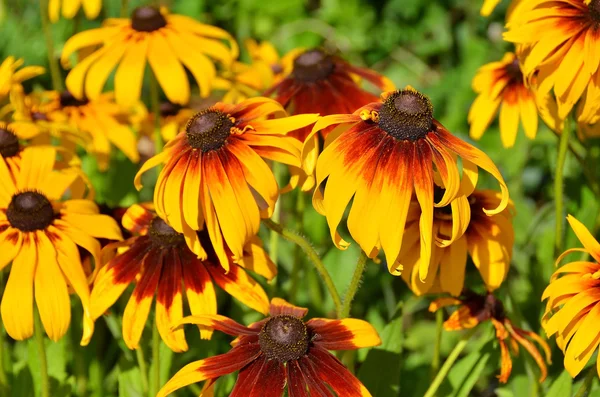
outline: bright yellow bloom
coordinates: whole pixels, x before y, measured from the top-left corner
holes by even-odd
[[[254,39],[249,39],[244,42],[248,50],[251,58],[254,63],[264,62],[270,68],[274,75],[275,82],[277,82],[283,77],[284,67],[283,62],[285,61],[280,57],[278,52],[271,42],[265,41],[258,43]]]
[[[4,327],[11,337],[18,340],[29,338],[33,333],[34,309],[34,298],[44,327],[49,337],[56,342],[65,334],[69,326],[71,314],[69,287],[80,297],[84,312],[84,331],[81,344],[87,343],[93,331],[93,324],[89,310],[89,293],[88,281],[81,262],[78,246],[91,253],[98,264],[100,255],[100,244],[97,238],[122,239],[119,227],[111,217],[100,215],[95,202],[71,192],[71,200],[61,200],[63,196],[78,179],[82,172],[68,168],[61,171],[55,171],[57,151],[54,147],[26,147],[21,156],[20,167],[15,183],[4,161],[0,161],[0,270],[13,262],[0,307]]]
[[[0,102],[4,100],[12,90],[22,88],[21,83],[24,81],[45,73],[45,68],[38,66],[27,66],[19,69],[23,64],[23,59],[16,59],[10,55],[0,65]]]
[[[102,6],[102,0],[49,0],[48,7],[50,22],[58,22],[62,10],[62,16],[67,19],[70,19],[74,18],[78,11],[83,8],[85,15],[87,19],[95,19],[100,13]]]
[[[186,73],[186,69],[190,71],[200,88],[201,97],[206,97],[210,94],[212,83],[216,75],[215,67],[211,58],[228,65],[238,56],[238,46],[231,36],[223,30],[209,25],[202,24],[188,17],[168,13],[165,8],[158,9],[150,6],[137,7],[133,12],[130,19],[106,19],[103,27],[78,33],[67,41],[64,47],[61,59],[63,65],[68,66],[70,57],[74,52],[92,47],[100,47],[77,64],[66,78],[67,89],[78,99],[86,98],[95,99],[99,96],[111,72],[116,68],[114,83],[117,103],[125,105],[133,105],[140,97],[145,67],[148,63],[167,97],[172,103],[187,104],[190,98],[190,85]],[[223,44],[222,40],[229,42],[229,47]]]
[[[225,93],[221,101],[225,103],[236,104],[240,103],[246,99],[258,96],[273,83],[273,73],[268,65],[262,62],[254,62],[250,65],[235,61],[229,68],[219,74],[219,75],[214,81],[213,88],[217,90],[223,90]]]
[[[480,15],[485,17],[489,16],[500,2],[500,0],[484,0],[482,6],[480,10]]]
[[[586,228],[583,224],[570,215],[566,218],[584,248],[575,248],[565,251],[557,260],[557,264],[566,256],[574,252],[583,252],[592,256],[592,261],[580,260],[563,265],[553,275],[548,286],[544,292],[542,299],[547,301],[546,311],[542,320],[542,325],[548,336],[555,335],[557,344],[564,354],[564,366],[572,377],[577,376],[582,370],[598,349],[600,342],[598,336],[600,332],[600,244]],[[598,374],[600,378],[600,355],[596,360]]]

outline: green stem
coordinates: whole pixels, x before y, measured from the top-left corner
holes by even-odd
[[[575,396],[576,397],[586,397],[590,394],[592,387],[592,383],[596,375],[596,369],[594,365],[593,367],[589,369],[580,388]]]
[[[0,390],[4,390],[6,387],[10,387],[6,373],[4,355],[5,357],[5,348],[7,347],[5,344],[5,335],[4,328],[2,322],[0,322]],[[4,293],[4,273],[0,272],[0,293]]]
[[[141,380],[142,392],[144,395],[148,393],[148,372],[142,346],[139,346],[136,350],[136,356],[141,376]]]
[[[434,350],[434,354],[431,366],[431,370],[432,378],[438,372],[440,364],[441,346],[441,342],[443,326],[443,311],[439,309],[436,313],[436,332]]]
[[[160,102],[158,82],[154,73],[151,71],[150,78],[150,99],[151,109],[153,113],[154,117],[154,135],[155,155],[161,152],[163,148],[163,141],[161,133],[160,122],[161,117],[160,108]]]
[[[294,251],[293,266],[291,276],[291,284],[289,296],[290,296],[290,301],[295,301],[295,299],[298,287],[302,265],[302,257],[300,254],[300,247],[296,244]],[[295,213],[297,221],[297,225],[296,229],[302,231],[304,230],[304,211],[305,209],[304,194],[306,194],[299,189],[297,191],[298,197],[297,195],[296,209]]]
[[[44,33],[46,44],[47,53],[53,89],[57,91],[62,91],[63,89],[58,61],[54,56],[54,45],[51,24],[49,20],[48,7],[48,0],[40,0],[40,8],[42,28]]]
[[[120,15],[121,18],[126,18],[130,15],[129,14],[128,0],[121,0]]]
[[[340,318],[346,318],[350,315],[351,304],[359,288],[361,279],[365,269],[368,258],[367,254],[361,250],[355,269],[354,273],[349,286],[344,297],[343,303],[343,307],[342,312]]]
[[[38,313],[36,312],[35,316],[34,332],[38,350],[40,364],[41,382],[41,397],[50,397],[50,384],[49,380],[48,369],[44,336],[44,330]]]
[[[160,336],[156,324],[153,328],[152,337],[152,356],[153,370],[150,378],[151,380],[151,384],[149,397],[154,397],[158,392],[160,388],[160,356],[159,352],[160,348]]]
[[[331,277],[318,254],[310,242],[303,237],[289,230],[284,228],[279,224],[270,219],[263,219],[265,226],[281,235],[283,238],[296,244],[304,251],[317,270],[330,294],[335,306],[337,315],[341,318],[342,312],[342,305],[340,297]]]
[[[555,205],[555,216],[556,220],[555,231],[555,252],[558,253],[562,251],[563,239],[563,221],[564,216],[563,212],[564,208],[564,168],[570,133],[569,119],[567,118],[560,138],[559,143],[554,185]]]
[[[429,387],[424,396],[425,397],[434,397],[438,389],[448,374],[456,360],[467,345],[471,337],[475,331],[475,327],[466,333],[463,337],[456,345],[446,360]]]
[[[278,264],[279,233],[273,230],[271,230],[269,238],[269,253],[272,261],[276,264]],[[281,209],[281,201],[277,199],[273,212],[272,218],[276,223],[280,223]],[[273,164],[273,173],[276,181],[279,185],[279,180],[281,176],[282,170],[282,164],[275,162]]]

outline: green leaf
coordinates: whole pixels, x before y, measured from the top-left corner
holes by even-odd
[[[124,359],[119,361],[118,370],[118,380],[119,396],[126,397],[143,397],[141,375],[139,368],[132,362]]]
[[[567,371],[565,369],[552,384],[547,393],[545,397],[560,397],[571,396],[572,390],[573,380]]]

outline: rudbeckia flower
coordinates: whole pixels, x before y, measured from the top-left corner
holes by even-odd
[[[24,123],[10,123],[0,122],[0,161],[4,163],[13,180],[13,183],[17,183],[16,178],[19,173],[23,147],[20,143],[20,140],[26,140],[34,138],[38,132],[36,128]]]
[[[214,315],[191,316],[183,319],[179,324],[196,324],[205,329],[217,330],[236,337],[231,350],[227,353],[190,363],[175,374],[159,392],[156,397],[164,397],[185,386],[206,380],[213,382],[220,377],[239,370],[238,378],[230,397],[262,396],[267,397],[282,397],[286,388],[289,396],[331,396],[331,389],[339,396],[350,397],[366,397],[371,395],[357,378],[328,350],[352,350],[380,345],[381,341],[373,327],[365,321],[354,319],[333,320],[320,318],[303,321],[308,309],[293,306],[278,297],[271,300],[270,317],[246,327],[224,316]]]
[[[405,237],[399,257],[392,271],[401,273],[404,280],[415,294],[446,292],[457,297],[463,289],[468,255],[470,255],[489,292],[498,288],[504,280],[509,270],[514,239],[514,231],[512,226],[513,206],[511,202],[501,213],[487,216],[482,209],[498,207],[501,200],[500,193],[488,190],[476,190],[468,197],[460,196],[444,207],[434,208],[434,219],[433,223],[434,239],[433,252],[429,263],[423,263],[420,259],[420,233],[419,220],[422,213],[418,203],[413,198],[406,221]],[[428,277],[422,281],[419,277],[420,266],[429,266]],[[443,195],[443,189],[436,186],[433,191],[437,202]]]
[[[78,196],[64,201],[60,199],[80,175],[80,171],[68,169],[59,172],[53,170],[55,166],[56,150],[51,147],[28,147],[23,151],[18,175],[15,183],[3,161],[0,161],[0,270],[13,262],[0,307],[1,317],[6,331],[13,339],[20,340],[28,338],[33,334],[34,323],[34,297],[44,328],[50,339],[57,341],[65,334],[69,326],[71,314],[69,287],[79,296],[84,310],[84,332],[81,343],[86,343],[94,330],[89,311],[89,291],[88,282],[82,266],[78,246],[84,249],[94,256],[95,264],[99,264],[100,244],[96,238],[120,240],[121,234],[118,226],[112,218],[99,214],[98,208],[93,201]]]
[[[558,258],[557,265],[567,255],[574,252],[584,252],[592,256],[592,261],[580,260],[566,264],[558,269],[553,275],[548,286],[543,293],[542,299],[547,301],[546,311],[542,320],[542,325],[548,336],[555,335],[557,344],[564,354],[564,366],[572,377],[577,376],[586,365],[598,348],[600,342],[598,338],[600,331],[600,296],[597,291],[600,284],[600,245],[582,223],[570,215],[566,218],[584,248],[569,249]],[[597,361],[598,376],[600,376],[600,357]]]
[[[175,137],[183,127],[184,128],[188,121],[196,112],[191,108],[166,101],[161,103],[159,108],[160,112],[160,125],[161,135],[164,141],[167,142]],[[142,132],[147,136],[151,137],[154,132],[155,124],[154,114],[149,113],[143,123]]]
[[[480,68],[472,83],[473,89],[478,95],[471,107],[468,117],[470,125],[470,136],[478,141],[489,126],[500,107],[500,133],[503,146],[507,148],[514,146],[520,120],[523,126],[526,136],[530,139],[534,139],[537,133],[538,125],[538,112],[536,103],[535,94],[526,87],[518,59],[514,53],[506,53],[501,61],[489,63]]]
[[[409,87],[403,90],[384,93],[381,102],[370,103],[352,113],[321,117],[311,133],[336,125],[331,142],[320,155],[316,167],[316,188],[313,197],[313,205],[319,213],[326,216],[334,244],[342,250],[350,245],[338,235],[337,228],[352,197],[353,201],[347,223],[351,236],[370,257],[375,257],[382,248],[389,265],[396,262],[402,246],[405,225],[413,190],[421,210],[419,223],[420,257],[424,264],[429,264],[434,240],[433,230],[434,208],[445,207],[458,197],[470,195],[477,183],[478,167],[484,169],[497,179],[502,191],[501,200],[495,207],[483,209],[484,213],[491,215],[500,213],[507,207],[509,199],[507,187],[498,169],[485,153],[454,136],[433,118],[433,106],[426,96]],[[439,201],[434,201],[434,182],[438,178],[445,191]],[[419,266],[419,277],[422,281],[427,279],[429,266]],[[457,156],[462,158],[462,178],[457,165]]]
[[[62,16],[67,19],[72,19],[82,7],[87,19],[95,19],[100,13],[102,6],[102,0],[49,0],[48,5],[49,18],[51,22],[58,22],[62,10]]]
[[[247,100],[237,105],[219,103],[194,115],[188,122],[184,130],[167,144],[162,152],[146,161],[136,176],[134,185],[141,189],[141,174],[160,164],[166,164],[160,172],[154,192],[154,205],[159,216],[164,219],[179,233],[183,233],[190,248],[202,258],[206,258],[206,254],[198,243],[196,231],[206,228],[213,246],[223,266],[228,270],[230,260],[224,249],[224,243],[228,246],[235,262],[243,257],[243,246],[258,232],[261,217],[271,217],[278,194],[278,187],[273,173],[263,158],[300,167],[300,144],[296,139],[286,135],[290,131],[312,124],[317,120],[317,115],[309,114],[273,119],[266,118],[285,116],[285,112],[279,103],[269,99],[260,97]]]
[[[598,70],[600,59],[591,49],[597,47],[600,42],[598,27],[600,23],[600,0],[543,0],[520,3],[519,13],[514,14],[507,25],[508,31],[504,33],[504,39],[528,48],[523,54],[522,69],[527,80],[535,75],[536,89],[542,97],[553,90],[558,103],[558,117],[564,120],[578,100],[583,96],[586,89],[586,106],[581,117],[586,118],[598,111],[598,97],[600,97],[600,74]]]
[[[267,41],[263,41],[259,43],[252,39],[247,39],[245,44],[251,58],[254,63],[264,63],[270,68],[274,75],[275,81],[279,81],[284,70],[284,66],[278,52],[277,51],[273,44]]]
[[[113,93],[103,93],[94,100],[82,99],[76,99],[68,90],[61,93],[52,91],[44,94],[49,98],[47,117],[52,121],[66,124],[81,131],[86,138],[85,149],[97,159],[99,170],[104,171],[108,169],[111,151],[111,144],[115,146],[133,163],[139,162],[139,155],[137,149],[137,139],[134,132],[128,124],[128,119],[132,113],[131,109],[115,104]]]
[[[221,90],[225,91],[224,95],[221,101],[227,103],[237,104],[249,98],[258,96],[273,83],[273,73],[269,66],[265,63],[258,62],[258,63],[247,64],[236,61],[229,67],[219,74],[219,76],[214,80],[213,87],[216,90]]]
[[[210,94],[211,86],[216,74],[215,67],[211,58],[227,64],[238,56],[238,47],[232,37],[222,29],[200,23],[188,17],[168,13],[164,7],[160,9],[150,6],[141,6],[133,11],[130,19],[106,19],[103,27],[78,33],[66,42],[60,59],[64,66],[69,66],[69,58],[74,52],[91,47],[101,46],[100,48],[82,60],[69,74],[66,79],[67,89],[78,99],[88,98],[95,99],[99,96],[112,70],[116,68],[114,83],[116,100],[119,104],[132,105],[140,98],[144,72],[147,61],[167,97],[172,103],[187,104],[190,98],[190,86],[186,72],[186,68],[192,74],[199,86],[201,96],[206,97]],[[223,44],[222,40],[228,41],[230,48]]]
[[[393,90],[395,85],[387,78],[371,70],[354,66],[336,56],[331,55],[320,49],[311,49],[300,52],[295,49],[291,54],[284,57],[284,78],[278,83],[267,91],[265,95],[273,95],[276,100],[283,105],[290,114],[319,113],[323,116],[338,114],[351,113],[360,107],[377,100],[377,96],[372,94],[361,87],[360,80],[364,79],[384,91]],[[300,186],[305,191],[312,189],[314,185],[314,168],[319,152],[319,137],[326,138],[332,128],[324,128],[319,135],[311,135],[311,143],[307,148],[304,170],[308,177],[307,179],[301,169],[294,168],[290,169],[292,176],[291,187]],[[291,135],[304,143],[311,132],[310,128],[302,128]]]
[[[492,294],[480,295],[467,291],[462,298],[440,298],[431,303],[429,311],[434,312],[446,306],[457,305],[458,307],[444,323],[444,329],[449,330],[460,330],[473,328],[483,322],[491,321],[496,331],[496,337],[501,349],[501,370],[498,378],[501,383],[507,383],[512,371],[511,350],[513,355],[519,355],[519,344],[532,356],[541,371],[539,382],[543,382],[547,375],[547,368],[541,353],[532,341],[536,342],[542,349],[547,363],[551,363],[551,352],[547,343],[536,333],[516,327],[506,315],[502,302]]]
[[[45,73],[45,69],[40,66],[28,66],[21,68],[23,64],[23,59],[16,59],[12,56],[8,56],[0,65],[0,101],[5,99],[13,89],[20,88],[23,81],[33,78]]]
[[[225,272],[215,255],[205,232],[201,232],[203,246],[208,255],[206,260],[201,260],[188,249],[182,234],[178,233],[146,206],[136,204],[129,208],[122,218],[122,225],[135,236],[121,242],[110,244],[102,250],[107,255],[116,248],[127,247],[127,250],[113,257],[98,273],[91,294],[90,312],[94,321],[108,310],[131,283],[135,281],[136,286],[125,310],[123,321],[123,338],[128,348],[137,349],[155,294],[156,298],[156,325],[165,344],[175,351],[180,352],[188,349],[183,330],[171,332],[170,327],[183,318],[183,293],[186,297],[192,315],[217,314],[217,304],[214,283],[249,307],[266,314],[269,306],[267,295],[259,284],[245,272],[247,268],[270,279],[276,274],[275,267],[264,251],[257,237],[244,247],[244,256],[239,264],[230,263],[229,271]],[[202,337],[210,337],[210,332],[202,331]]]

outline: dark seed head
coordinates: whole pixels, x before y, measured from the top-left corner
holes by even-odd
[[[28,232],[45,229],[51,224],[55,217],[55,213],[49,200],[43,194],[33,191],[19,193],[14,195],[7,209],[6,214],[8,220],[12,227],[16,228],[24,232]]]
[[[7,127],[3,128],[0,128],[0,155],[5,158],[11,157],[16,155],[19,151],[19,144],[17,136]]]
[[[392,94],[386,99],[381,108],[379,114],[379,127],[398,140],[406,140],[415,141],[424,137],[431,131],[433,122],[433,107],[428,97],[418,92],[407,89],[397,91]]]
[[[293,71],[292,74],[295,79],[306,83],[315,82],[326,78],[334,71],[335,65],[332,57],[317,49],[313,49],[305,52],[298,56],[294,61]]]
[[[178,114],[178,112],[183,108],[181,105],[175,104],[167,101],[161,103],[159,108],[161,116],[164,117],[174,116]]]
[[[155,31],[166,26],[167,22],[166,20],[158,8],[150,6],[143,6],[137,8],[132,12],[131,19],[131,25],[134,30],[144,32],[150,32]]]
[[[31,115],[32,120],[35,121],[48,121],[48,118],[46,114],[41,112],[32,112]]]
[[[180,244],[185,244],[183,234],[177,232],[162,219],[157,216],[151,221],[148,234],[153,242],[158,246],[163,247],[169,247],[176,246]]]
[[[77,99],[72,93],[68,91],[65,91],[60,94],[60,103],[61,107],[76,107],[86,105],[89,101],[86,99]]]
[[[307,329],[303,321],[296,317],[288,315],[282,315],[273,317],[267,321],[261,330],[259,336],[259,342],[262,352],[270,359],[275,359],[283,363],[292,360],[296,360],[305,355],[308,349],[309,338]]]
[[[507,74],[510,78],[512,82],[521,83],[523,83],[524,79],[523,76],[518,59],[515,58],[512,62],[505,67],[505,70]]]
[[[596,24],[600,24],[600,0],[592,0],[588,5],[588,10],[589,8],[590,15],[592,18],[596,23]]]
[[[230,131],[234,124],[226,114],[216,109],[207,109],[191,117],[186,126],[186,134],[190,145],[194,148],[202,150],[202,152],[207,152],[212,150],[216,150],[222,147],[225,143],[230,134]]]

